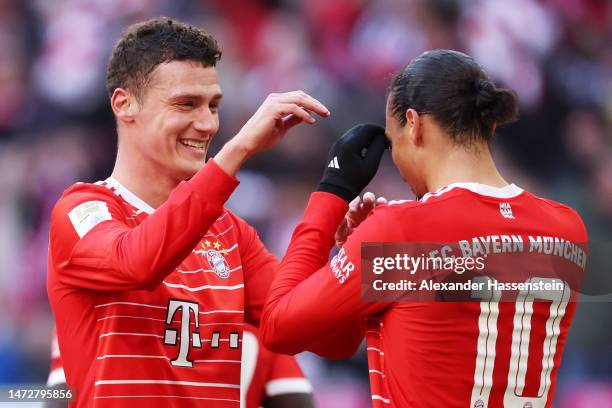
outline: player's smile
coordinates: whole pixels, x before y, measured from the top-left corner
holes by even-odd
[[[212,136],[210,136],[205,139],[200,139],[182,138],[178,139],[177,146],[180,152],[184,152],[191,157],[199,161],[204,160],[205,157],[212,138]]]
[[[179,142],[181,144],[189,147],[194,148],[197,150],[204,150],[207,145],[207,139],[206,141],[202,141],[189,139],[180,139]]]

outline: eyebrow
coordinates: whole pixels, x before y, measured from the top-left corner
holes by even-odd
[[[172,95],[167,99],[170,101],[174,101],[184,99],[198,100],[202,100],[206,98],[201,94],[187,93],[180,93],[178,94]],[[222,99],[223,95],[222,93],[216,93],[209,99],[212,101],[218,101]]]

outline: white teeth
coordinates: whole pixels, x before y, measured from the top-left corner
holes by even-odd
[[[180,143],[186,146],[187,146],[203,150],[206,144],[206,143],[202,141],[188,140],[179,140]]]

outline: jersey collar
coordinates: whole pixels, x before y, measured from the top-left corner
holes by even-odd
[[[148,214],[152,214],[155,210],[149,205],[130,191],[125,187],[118,181],[112,177],[110,177],[105,180],[108,185],[115,189],[115,190],[124,200],[137,209]]]
[[[466,189],[478,194],[485,196],[502,199],[507,199],[515,197],[521,194],[524,190],[513,183],[503,187],[495,187],[483,184],[471,182],[466,182],[464,183],[453,183],[441,188],[434,192],[425,194],[420,201],[423,202],[432,197],[436,197],[456,188],[461,188]]]

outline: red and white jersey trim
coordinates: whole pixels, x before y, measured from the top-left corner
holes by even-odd
[[[128,203],[142,212],[149,214],[151,214],[156,210],[152,207],[126,188],[118,181],[112,177],[110,177],[105,180],[108,188],[113,187],[111,188],[115,190],[115,194],[120,196]]]
[[[483,184],[470,182],[471,183],[453,183],[439,189],[434,192],[426,193],[419,201],[424,202],[431,198],[440,196],[456,188],[461,188],[469,190],[480,195],[504,199],[512,198],[521,194],[524,190],[513,183],[503,187],[495,187]]]

